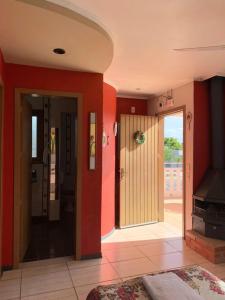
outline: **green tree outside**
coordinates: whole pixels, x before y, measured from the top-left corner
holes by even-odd
[[[164,140],[164,145],[169,147],[170,149],[175,150],[182,150],[182,145],[179,141],[178,139],[171,137],[166,137]]]
[[[164,161],[167,162],[182,162],[183,159],[182,156],[179,155],[179,150],[182,150],[183,148],[182,144],[180,143],[178,139],[171,137],[166,137],[164,140]]]

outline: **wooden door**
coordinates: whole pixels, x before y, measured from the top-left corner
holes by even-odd
[[[21,101],[21,136],[21,141],[20,165],[20,188],[21,192],[20,197],[20,260],[23,260],[25,254],[29,245],[30,238],[31,222],[31,214],[32,182],[32,178],[31,174],[32,168],[32,110],[31,106],[29,102],[22,98]]]
[[[158,197],[158,118],[149,116],[127,115],[121,115],[120,126],[120,203],[119,207],[120,223],[119,221],[120,227],[123,227],[148,223],[158,221],[159,216]],[[139,144],[135,141],[134,134],[138,131],[143,132],[145,140],[143,144]]]

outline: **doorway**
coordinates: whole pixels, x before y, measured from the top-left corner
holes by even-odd
[[[160,171],[161,171],[160,181],[159,184],[164,188],[161,188],[162,219],[167,224],[176,231],[179,236],[183,236],[184,232],[184,197],[185,193],[184,189],[185,185],[184,174],[185,174],[184,169],[185,162],[184,157],[185,150],[184,135],[184,112],[182,110],[173,112],[160,116],[161,129],[161,143],[162,147]]]
[[[79,164],[77,159],[79,155],[77,142],[78,136],[79,110],[79,98],[75,95],[57,95],[38,93],[26,93],[24,92],[19,94],[15,108],[20,107],[20,114],[16,108],[16,123],[20,120],[20,127],[16,129],[18,135],[15,135],[16,147],[20,154],[20,158],[18,164],[15,156],[15,187],[19,192],[19,198],[15,199],[16,204],[20,203],[20,210],[15,210],[14,220],[17,227],[16,236],[14,232],[14,242],[17,241],[17,244],[14,243],[14,258],[16,262],[37,260],[49,258],[74,255],[78,259],[77,252],[77,225],[78,221],[76,217],[78,212],[77,209],[79,198],[77,190],[78,190],[79,181],[77,180]],[[17,173],[24,175],[18,178]]]
[[[117,221],[118,227],[122,228],[132,226],[142,225],[160,222],[170,225],[170,227],[176,234],[176,236],[183,236],[184,230],[184,222],[185,170],[185,140],[184,136],[185,128],[185,108],[181,108],[176,111],[157,116],[121,115],[119,127],[119,131],[117,153],[118,160],[117,165],[119,172],[117,183],[119,196],[116,205]]]

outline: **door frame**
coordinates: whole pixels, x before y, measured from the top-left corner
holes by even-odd
[[[158,116],[159,120],[159,139],[158,137],[159,145],[159,157],[158,161],[159,165],[158,164],[159,184],[159,221],[163,222],[164,220],[164,118],[167,116],[173,115],[177,113],[182,112],[183,116],[183,195],[182,199],[183,198],[182,225],[183,237],[185,236],[186,218],[185,212],[186,202],[186,107],[185,105],[177,107],[155,114]]]
[[[17,268],[20,262],[20,198],[17,196],[21,194],[20,185],[20,161],[18,156],[21,145],[20,135],[21,129],[21,124],[20,109],[21,99],[24,94],[38,94],[42,96],[53,96],[68,97],[72,100],[77,100],[77,140],[82,140],[82,119],[83,121],[82,112],[82,95],[79,93],[63,92],[59,91],[45,90],[31,89],[15,88],[15,111],[14,134],[14,222],[13,245],[13,264],[14,268]],[[82,143],[76,143],[75,146],[77,150],[77,161],[76,192],[75,203],[76,211],[75,222],[76,242],[76,246],[74,256],[77,260],[81,258],[81,243],[80,239],[81,235],[81,209],[82,197],[81,193],[82,187],[82,158],[83,148]]]
[[[0,78],[0,120],[1,118],[0,127],[0,275],[1,277],[2,269],[2,234],[3,212],[3,168],[3,137],[4,117],[4,112],[3,114],[4,108],[4,87],[3,83]]]

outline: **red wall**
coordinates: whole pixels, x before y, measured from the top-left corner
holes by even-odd
[[[108,84],[104,83],[103,90],[103,128],[105,132],[108,137],[108,143],[103,149],[102,156],[102,214],[101,235],[104,236],[110,233],[114,229],[115,223],[115,136],[113,130],[114,124],[116,120],[116,90]]]
[[[4,69],[5,65],[3,57],[1,50],[0,48],[0,84],[2,85],[4,82]],[[0,270],[2,266],[2,208],[0,204]],[[1,146],[3,145],[0,145],[0,156],[1,154]],[[2,128],[0,123],[0,125],[0,131]],[[0,108],[2,104],[3,103],[0,103]],[[0,119],[1,121],[1,117],[0,115]],[[1,164],[0,167],[1,168],[2,168]],[[0,184],[1,186],[1,181]],[[0,100],[1,102],[1,98]],[[1,114],[1,110],[0,112]]]
[[[209,95],[209,85],[207,81],[202,82],[194,82],[194,152],[193,181],[193,188],[194,192],[202,180],[205,173],[210,166],[211,161],[210,140],[211,136],[210,131],[210,118]]]
[[[135,114],[138,115],[147,115],[148,113],[148,101],[141,99],[123,98],[118,97],[117,100],[117,120],[119,121],[121,113],[122,114],[132,114],[131,111],[131,107],[134,106],[135,106]]]
[[[101,250],[101,245],[100,241],[101,235],[101,194],[102,172],[102,119],[103,113],[102,109],[103,97],[103,78],[102,74],[76,72],[10,64],[6,64],[5,75],[5,89],[4,130],[3,173],[4,171],[3,184],[3,209],[4,213],[3,224],[3,265],[12,265],[13,249],[13,178],[14,166],[13,162],[14,156],[14,104],[15,88],[37,89],[81,93],[83,97],[82,102],[83,106],[82,113],[83,120],[82,133],[82,140],[80,141],[83,145],[82,188],[82,204],[81,213],[82,217],[81,230],[81,252],[83,256],[95,254],[99,254]],[[96,171],[88,171],[88,129],[89,112],[97,112],[97,150]]]

